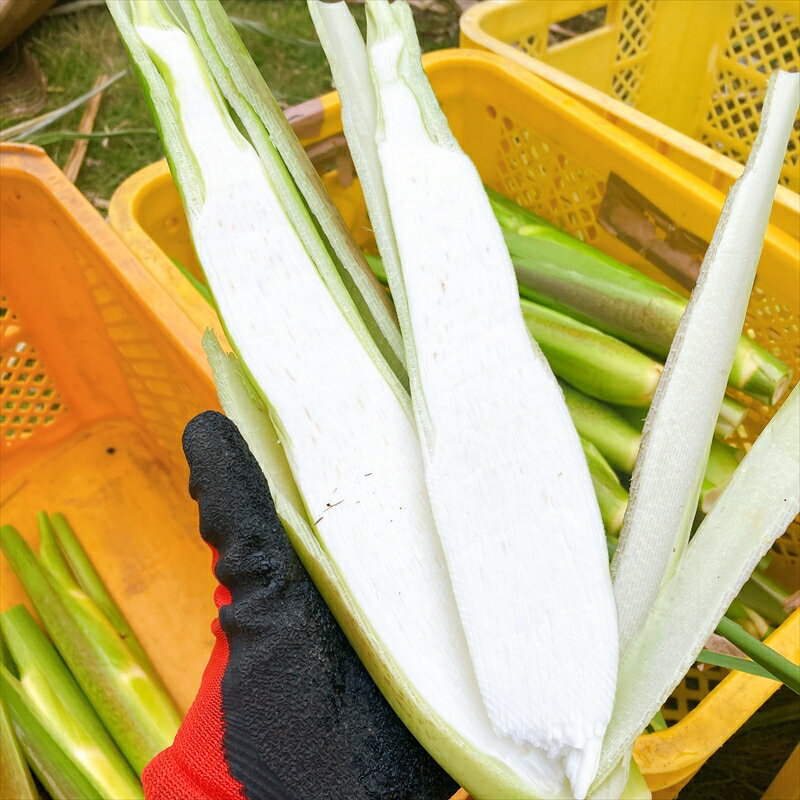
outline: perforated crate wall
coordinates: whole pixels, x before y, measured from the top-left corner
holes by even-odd
[[[138,410],[150,432],[167,453],[173,456],[179,474],[183,474],[186,467],[180,455],[180,441],[184,426],[198,411],[198,400],[192,393],[187,382],[179,379],[172,372],[167,359],[144,327],[131,316],[119,296],[108,287],[96,269],[87,266],[83,272],[97,308],[105,324],[108,335],[120,357],[119,363]]]
[[[23,324],[4,295],[0,300],[0,436],[3,454],[8,452],[22,441],[32,437],[57,423],[67,410],[63,400],[40,358],[35,347],[24,329]]]
[[[649,50],[655,11],[656,0],[628,0],[622,9],[614,59],[614,70],[611,81],[611,91],[619,100],[635,107],[638,101],[640,85]]]
[[[725,47],[720,49],[716,62],[715,85],[704,107],[704,113],[696,134],[696,138],[740,163],[744,163],[755,139],[769,74],[778,69],[793,71],[800,69],[800,5],[793,13],[781,13],[764,0],[746,0],[737,4],[734,21],[729,31]],[[800,124],[796,123],[789,142],[780,181],[794,191],[800,191]]]

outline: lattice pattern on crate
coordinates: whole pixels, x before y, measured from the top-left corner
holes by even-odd
[[[667,700],[662,708],[662,712],[668,724],[671,725],[679,721],[691,711],[695,709],[699,704],[722,680],[729,672],[725,669],[705,665],[702,670],[693,665],[681,683]]]
[[[795,71],[800,69],[800,14],[781,14],[762,0],[745,0],[736,6],[734,24],[728,34],[726,45],[718,57],[716,77],[697,136],[705,144],[741,163],[745,162],[755,138],[769,74],[778,69]],[[796,125],[790,139],[780,181],[795,191],[800,190],[798,171],[800,164],[800,126]]]
[[[513,47],[521,51],[534,58],[541,58],[546,52],[548,40],[548,30],[547,26],[541,26],[531,31],[508,43]]]
[[[3,451],[7,452],[18,443],[53,425],[66,411],[62,398],[56,389],[38,355],[35,347],[24,336],[23,329],[17,314],[10,308],[6,296],[0,299],[0,377],[0,437]]]
[[[196,402],[181,381],[174,381],[160,352],[146,332],[129,314],[117,295],[110,290],[95,269],[87,268],[84,274],[99,312],[106,326],[109,336],[120,356],[119,363],[140,413],[148,429],[169,454],[180,452],[179,446],[184,425],[196,411]]]
[[[628,0],[623,6],[620,22],[615,57],[615,68],[611,81],[611,93],[624,103],[636,107],[638,100],[639,90],[650,45],[653,21],[655,14],[655,0]]]
[[[757,277],[745,322],[745,333],[792,368],[795,381],[800,373],[800,325],[796,316],[791,309],[763,290]],[[765,405],[741,393],[736,393],[736,399],[746,404],[751,409],[744,424],[731,438],[730,443],[746,451],[767,423],[772,411]],[[800,570],[800,522],[794,520],[786,534],[775,543],[773,550],[784,562],[788,560],[791,571]]]
[[[499,167],[502,184],[501,191],[522,205],[551,220],[567,231],[587,242],[596,240],[598,232],[596,219],[606,185],[600,176],[568,157],[565,151],[553,141],[547,140],[514,122],[510,116],[500,115],[492,105],[486,108],[489,117],[496,120],[501,129]]]

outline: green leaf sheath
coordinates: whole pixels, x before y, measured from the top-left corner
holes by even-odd
[[[584,394],[563,381],[560,381],[569,412],[579,434],[594,445],[613,468],[627,475],[632,474],[641,441],[641,429],[633,425],[614,409],[599,401]],[[642,416],[646,411],[636,408],[636,414]]]
[[[42,722],[59,742],[63,751],[75,764],[102,795],[115,798],[137,798],[142,796],[141,785],[120,751],[112,740],[95,711],[51,643],[40,629],[25,606],[19,605],[0,614],[0,629],[19,671],[19,680],[27,700]]]
[[[16,800],[38,800],[38,794],[36,790],[11,721],[2,698],[0,696],[0,797]]]
[[[161,682],[153,665],[124,615],[111,596],[63,513],[58,512],[49,516],[60,548],[80,586],[105,616],[123,640],[130,651],[145,671],[161,685]]]
[[[728,669],[735,670],[760,677],[764,677],[773,680],[779,680],[773,674],[756,662],[738,657],[703,649],[698,655],[697,660],[699,663],[722,667]]]
[[[43,510],[37,513],[37,520],[39,531],[39,557],[43,565],[61,584],[65,589],[70,590],[78,588],[73,575],[59,548],[57,537],[49,516]]]
[[[29,763],[46,790],[55,799],[104,800],[103,796],[64,750],[57,736],[53,735],[38,714],[34,706],[28,701],[20,683],[5,667],[0,666],[0,691]]]
[[[628,501],[628,494],[607,462],[596,447],[590,442],[582,438],[581,443],[588,465],[593,487],[596,495],[606,533],[610,536],[616,536],[621,528]]]
[[[515,266],[521,296],[572,316],[607,333],[662,357],[667,353],[688,301],[665,286],[550,225],[538,224],[517,225],[506,210],[499,214],[495,206],[495,213],[504,230],[504,236]],[[765,403],[775,403],[784,395],[791,382],[791,368],[744,335],[740,339],[729,377],[729,385],[745,392]]]
[[[632,347],[592,327],[561,313],[523,299],[521,303],[524,322],[538,344],[555,374],[567,381],[586,394],[611,403],[640,407],[648,406],[652,400],[662,372],[661,364]]]

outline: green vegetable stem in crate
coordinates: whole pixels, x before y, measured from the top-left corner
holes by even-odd
[[[12,718],[23,733],[22,743],[34,770],[53,797],[139,798],[143,797],[141,784],[61,658],[25,607],[20,605],[0,614],[0,630],[13,660],[16,677],[8,664],[2,667],[3,696],[7,696]],[[44,736],[37,736],[37,729],[46,732]]]
[[[58,526],[55,530],[44,513],[39,516],[40,532],[40,555],[36,555],[13,527],[5,524],[0,530],[0,545],[44,626],[74,678],[131,766],[139,774],[154,755],[171,743],[181,719],[143,651],[105,589],[62,516],[56,516]],[[31,655],[22,666],[32,668],[35,659]],[[104,613],[103,606],[110,611],[113,621]]]
[[[490,189],[489,195],[514,262],[522,296],[569,314],[610,334],[662,357],[667,354],[688,301],[668,288],[545,222]],[[791,384],[791,369],[743,334],[739,340],[728,383],[767,404],[778,403]]]

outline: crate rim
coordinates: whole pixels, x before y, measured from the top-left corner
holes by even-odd
[[[623,118],[640,130],[647,131],[673,148],[681,150],[717,173],[722,173],[734,181],[742,174],[744,166],[687,135],[559,69],[521,51],[485,32],[483,25],[487,19],[514,6],[520,6],[530,0],[483,0],[469,8],[461,16],[459,22],[459,33],[460,45],[463,49],[485,51],[505,58],[554,86],[577,97],[585,97],[588,102],[602,109],[607,120],[614,122]],[[800,219],[800,194],[780,184],[776,189],[775,203],[785,208],[786,212]]]

